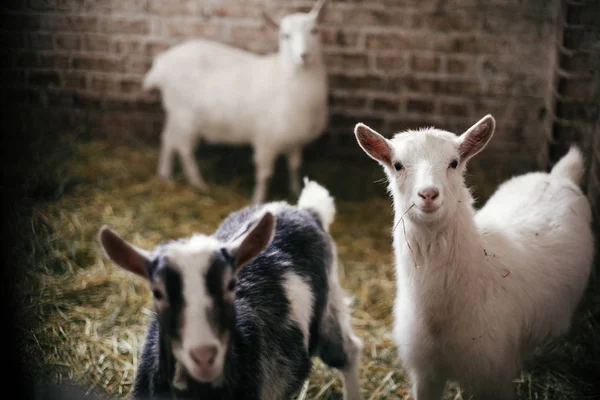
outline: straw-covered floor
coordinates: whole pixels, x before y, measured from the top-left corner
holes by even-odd
[[[36,175],[27,179],[28,194],[37,198],[30,221],[22,224],[27,239],[22,251],[31,267],[25,279],[23,316],[21,322],[24,356],[29,355],[30,367],[52,382],[73,382],[88,388],[96,387],[124,399],[130,391],[147,323],[153,311],[150,293],[142,280],[120,270],[101,255],[97,241],[98,228],[107,224],[140,247],[150,248],[160,241],[200,232],[212,232],[228,213],[249,203],[253,170],[247,153],[235,153],[222,159],[212,158],[202,160],[203,173],[211,185],[211,193],[201,194],[187,186],[178,172],[176,183],[166,183],[155,176],[158,149],[138,144],[111,144],[99,141],[71,142],[60,143],[56,153],[43,148],[46,158],[40,158]],[[384,188],[383,175],[377,166],[365,167],[323,161],[303,166],[305,174],[329,187],[336,199],[338,212],[331,231],[339,250],[339,272],[342,285],[355,296],[352,324],[365,343],[361,375],[364,399],[410,399],[408,384],[398,363],[391,336],[394,279],[391,243],[392,208]],[[570,338],[550,344],[527,372],[523,373],[517,387],[521,399],[576,399],[592,393],[590,368],[598,359],[598,310],[586,305]],[[313,373],[298,397],[307,399],[342,398],[339,375],[316,361]],[[279,199],[286,194],[285,165],[280,163],[271,196]],[[450,384],[447,399],[462,399],[460,392]],[[476,187],[476,193],[486,193],[484,187]]]

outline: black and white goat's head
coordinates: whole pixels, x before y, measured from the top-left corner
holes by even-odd
[[[99,231],[99,241],[107,257],[120,267],[146,280],[152,292],[160,327],[161,340],[166,340],[174,357],[184,368],[188,376],[200,382],[219,382],[223,375],[225,358],[235,322],[234,302],[236,287],[236,277],[241,268],[257,256],[272,242],[276,218],[267,211],[264,215],[229,242],[221,242],[213,237],[199,234],[183,240],[166,242],[158,246],[152,251],[143,250],[125,240],[105,225]]]

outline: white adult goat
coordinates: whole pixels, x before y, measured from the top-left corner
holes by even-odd
[[[252,145],[254,153],[255,179],[253,203],[261,203],[265,201],[277,157],[281,154],[287,154],[290,184],[289,189],[294,195],[298,195],[300,187],[299,171],[304,147],[323,133],[328,120],[328,78],[323,58],[318,26],[324,17],[326,0],[319,0],[310,12],[291,14],[283,17],[279,24],[265,14],[269,26],[279,29],[279,53],[259,55],[220,43],[201,39],[189,40],[158,55],[143,82],[145,90],[160,89],[166,119],[163,131],[158,174],[165,179],[171,179],[174,152],[178,152],[188,183],[203,191],[207,190],[207,185],[198,168],[193,154],[200,138],[207,142],[234,145]]]
[[[485,147],[495,131],[495,119],[488,114],[460,136],[434,128],[400,133],[388,140],[362,123],[355,125],[355,136],[362,149],[383,166],[387,176],[395,212],[393,238],[397,279],[397,292],[394,311],[394,334],[402,362],[412,380],[414,400],[441,399],[447,380],[456,380],[467,393],[486,399],[511,399],[514,395],[512,383],[526,356],[544,339],[568,332],[574,312],[587,285],[594,253],[594,240],[590,226],[591,208],[579,185],[584,169],[581,153],[574,147],[556,164],[550,173],[534,172],[515,177],[503,183],[482,209],[474,211],[472,194],[465,186],[463,175],[467,162]]]

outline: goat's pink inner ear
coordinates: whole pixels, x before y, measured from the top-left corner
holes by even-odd
[[[270,243],[274,235],[275,223],[275,218],[272,213],[267,212],[261,219],[245,236],[237,249],[234,249],[235,259],[235,270],[237,271],[246,264],[261,253]]]
[[[355,135],[359,144],[365,152],[373,158],[388,165],[391,165],[391,161],[392,151],[386,139],[378,133],[362,123],[358,123],[355,128]]]
[[[482,150],[487,144],[491,138],[495,130],[495,120],[491,115],[487,115],[476,123],[464,133],[460,137],[459,153],[462,161],[471,158]]]
[[[148,278],[148,266],[149,260],[142,254],[136,250],[134,246],[133,246],[107,227],[102,227],[99,234],[100,243],[106,255],[117,265],[122,268],[141,277]]]

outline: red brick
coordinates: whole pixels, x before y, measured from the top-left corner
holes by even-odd
[[[561,68],[570,72],[574,72],[593,73],[595,69],[594,66],[594,57],[592,52],[579,51],[571,53],[566,53],[561,54],[560,61]]]
[[[240,47],[249,51],[260,54],[266,54],[275,51],[277,47],[277,41],[274,39],[269,40],[269,36],[265,28],[246,26],[235,26],[231,28],[232,45]],[[216,34],[216,28],[212,34]]]
[[[413,54],[410,59],[412,71],[417,72],[436,72],[440,70],[440,66],[441,64],[439,56],[431,55]]]
[[[357,8],[352,8],[350,9],[344,10],[342,23],[346,26],[350,26],[354,28],[359,28],[363,26],[388,26],[401,27],[405,24],[404,9],[379,9]]]
[[[138,40],[132,39],[116,38],[113,43],[113,49],[115,53],[120,54],[147,55],[147,46],[145,42]]]
[[[430,30],[434,32],[466,32],[473,31],[476,27],[477,19],[464,13],[448,12],[435,12],[425,17],[425,23]]]
[[[29,33],[29,45],[31,49],[38,50],[50,50],[54,48],[53,38],[51,34],[47,33]]]
[[[392,74],[395,73],[405,71],[407,63],[403,55],[396,55],[390,56],[384,55],[382,56],[377,56],[375,60],[376,69],[380,70],[383,72]]]
[[[321,29],[321,39],[324,45],[336,46],[343,47],[356,47],[358,43],[358,32],[350,32],[342,30]]]
[[[115,72],[121,70],[122,62],[118,58],[109,56],[99,55],[77,55],[79,56],[74,56],[72,60],[74,69],[93,70],[101,71],[106,72]]]
[[[361,121],[372,128],[378,131],[382,131],[383,123],[383,118],[374,117],[368,114],[360,114],[354,113],[350,115],[343,113],[333,113],[330,118],[330,126],[333,131],[346,134],[352,134],[352,133],[357,121]]]
[[[114,0],[74,0],[81,4],[81,11],[87,13],[104,13],[109,12],[113,10],[113,6]]]
[[[148,9],[150,13],[158,15],[194,15],[197,11],[198,6],[198,2],[191,0],[171,0],[167,1],[161,0],[149,0]]]
[[[462,75],[474,75],[475,59],[473,58],[455,58],[448,55],[446,62],[447,73],[451,74]]]
[[[118,81],[114,77],[102,75],[100,76],[92,76],[90,80],[90,89],[95,92],[100,93],[106,93],[117,92],[119,88]]]
[[[326,61],[328,68],[333,69],[342,70],[353,69],[351,70],[360,69],[366,69],[368,65],[368,60],[366,54],[362,53],[331,53],[326,55]]]
[[[88,51],[93,52],[109,52],[110,48],[111,36],[109,35],[88,34],[88,35],[83,36],[83,48]]]
[[[215,37],[219,31],[219,27],[213,23],[202,21],[173,21],[165,20],[163,23],[163,34],[169,36],[200,37]]]
[[[81,2],[77,0],[28,0],[28,8],[37,11],[79,11]]]
[[[146,57],[133,56],[129,56],[123,60],[123,70],[133,74],[145,74],[150,68],[152,60]]]
[[[79,50],[81,46],[81,42],[79,34],[62,33],[54,34],[54,43],[55,47],[59,50]]]
[[[98,21],[97,17],[85,16],[79,16],[56,14],[45,14],[40,17],[40,24],[42,28],[52,31],[83,32],[92,32],[97,30],[98,25]]]
[[[59,88],[49,88],[44,91],[44,95],[46,103],[45,106],[62,107],[71,107],[73,103],[72,91],[68,90],[64,90]]]
[[[85,89],[87,86],[87,74],[78,72],[66,71],[62,73],[61,80],[61,87],[68,89]]]
[[[158,42],[152,41],[154,42],[148,42],[147,47],[148,55],[153,58],[155,57],[159,54],[169,49],[172,46],[167,42]]]
[[[590,102],[572,101],[559,101],[557,105],[557,116],[562,119],[579,120],[588,120],[591,118],[597,113],[598,105]]]
[[[375,75],[361,75],[351,76],[344,74],[330,74],[329,77],[331,86],[340,88],[349,89],[376,90],[394,90],[398,89],[397,85],[394,85],[395,81],[391,81],[386,77]]]
[[[28,75],[28,83],[33,86],[60,86],[60,78],[58,73],[54,71],[31,71]]]
[[[592,78],[588,77],[577,78],[571,77],[573,78],[562,78],[559,80],[558,89],[559,93],[564,97],[582,100],[590,100],[594,98],[597,93],[597,91]]]
[[[460,103],[444,101],[440,105],[440,109],[439,111],[441,115],[446,116],[450,116],[467,117],[469,116],[468,107],[467,103]]]
[[[429,100],[415,99],[408,99],[406,103],[406,111],[409,112],[421,113],[428,114],[433,112],[435,107],[434,102]]]
[[[135,93],[140,91],[142,86],[142,79],[140,78],[124,78],[119,81],[120,90],[122,93],[127,94]]]
[[[124,12],[137,13],[146,12],[148,8],[148,0],[112,0],[111,8],[116,11]]]
[[[108,17],[100,20],[99,25],[101,32],[112,34],[137,34],[142,35],[150,33],[150,20],[145,18],[137,17]]]
[[[372,104],[372,109],[376,111],[385,112],[399,112],[400,106],[400,98],[374,98]]]
[[[206,17],[217,17],[240,18],[260,18],[262,21],[262,8],[253,3],[245,4],[242,2],[229,0],[231,1],[222,1],[204,6],[203,5],[202,14]],[[276,18],[275,14],[269,13],[275,18]]]
[[[593,1],[589,1],[587,4],[583,3],[579,4],[573,4],[568,7],[567,6],[566,21],[568,24],[593,26],[598,27],[598,21],[600,21],[600,7],[596,6]]]
[[[356,96],[348,94],[342,93],[343,94],[332,93],[329,97],[329,102],[331,107],[336,108],[364,108],[366,105],[366,98],[363,96]]]
[[[378,50],[385,50],[399,48],[411,50],[413,49],[424,50],[431,49],[433,41],[431,36],[423,33],[417,33],[414,32],[410,33],[371,33],[366,35],[366,45],[367,49]]]

